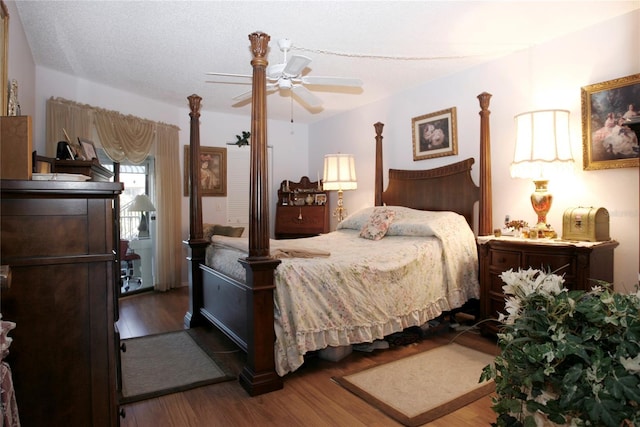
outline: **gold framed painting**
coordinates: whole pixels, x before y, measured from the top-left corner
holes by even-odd
[[[448,109],[439,111],[413,118],[412,123],[413,145],[413,160],[415,161],[458,154],[457,144],[456,117],[456,108],[453,107]]]
[[[640,73],[629,76],[581,87],[582,128],[583,140],[583,170],[592,170],[616,168],[636,167],[640,166],[638,147],[638,135],[628,124],[637,121],[640,116]]]
[[[227,152],[226,148],[200,146],[199,170],[200,188],[202,196],[208,196],[227,197]],[[189,197],[190,169],[190,148],[187,144],[184,148],[184,196]]]

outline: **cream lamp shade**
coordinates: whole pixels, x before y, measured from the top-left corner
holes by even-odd
[[[129,211],[136,212],[141,212],[141,220],[138,229],[138,238],[144,238],[149,237],[148,222],[145,215],[145,212],[152,212],[156,210],[155,206],[153,204],[147,195],[141,194],[136,196],[131,204],[128,208]]]
[[[325,155],[324,162],[323,189],[328,190],[350,190],[357,189],[357,183],[355,167],[355,160],[353,155],[349,154],[331,154]]]
[[[343,206],[343,190],[352,190],[357,189],[357,183],[355,167],[355,160],[353,155],[349,154],[342,154],[338,153],[325,155],[324,162],[323,189],[327,191],[338,190],[338,202],[335,210],[332,215],[337,218],[339,222],[343,220],[347,213]]]
[[[569,131],[569,110],[540,110],[523,113],[515,116],[516,128],[516,142],[514,159],[510,167],[511,177],[533,179],[536,188],[531,197],[531,203],[538,217],[536,227],[545,237],[550,237],[555,234],[551,228],[546,222],[546,216],[551,206],[553,199],[552,194],[547,191],[548,180],[573,171],[574,162],[571,150]]]

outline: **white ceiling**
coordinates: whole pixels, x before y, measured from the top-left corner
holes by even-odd
[[[233,97],[250,89],[250,85],[213,83],[207,81],[246,81],[250,79],[214,78],[204,74],[209,71],[251,74],[251,55],[248,34],[261,30],[271,36],[269,61],[272,65],[283,61],[277,42],[281,38],[291,38],[294,48],[291,53],[312,57],[308,72],[315,76],[358,77],[365,83],[362,89],[313,90],[324,102],[322,109],[310,111],[297,102],[291,103],[287,90],[268,95],[267,113],[270,118],[282,120],[310,123],[375,101],[420,84],[558,37],[639,8],[640,1],[364,1],[18,1],[17,6],[36,64],[182,107],[187,107],[186,97],[194,93],[203,97],[203,110],[250,115],[250,104],[234,105]]]

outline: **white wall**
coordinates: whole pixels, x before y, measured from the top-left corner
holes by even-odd
[[[485,91],[493,95],[490,108],[492,150],[493,224],[500,227],[507,213],[513,219],[522,219],[535,224],[536,218],[528,199],[535,186],[530,181],[510,178],[509,167],[513,157],[515,134],[513,117],[519,113],[535,109],[559,108],[571,111],[571,133],[573,154],[576,161],[575,175],[567,180],[549,182],[555,199],[547,220],[561,233],[563,210],[577,206],[595,206],[607,208],[611,216],[610,229],[612,237],[621,243],[615,252],[614,280],[617,291],[630,290],[638,283],[639,261],[639,169],[632,168],[584,171],[582,163],[581,87],[640,72],[640,10],[628,14],[545,44],[537,46],[440,80],[428,83],[357,110],[311,125],[309,132],[309,171],[320,167],[325,154],[333,152],[349,152],[355,154],[358,179],[358,190],[345,192],[345,205],[350,212],[373,204],[375,153],[375,132],[372,124],[379,121],[385,124],[383,133],[384,169],[428,169],[470,157],[476,158],[476,172],[479,165],[479,103],[476,96]],[[455,106],[457,110],[459,155],[446,157],[415,162],[412,158],[411,118]],[[331,203],[335,207],[335,194],[331,194]]]

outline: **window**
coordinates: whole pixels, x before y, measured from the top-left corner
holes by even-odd
[[[120,181],[124,183],[124,190],[120,196],[120,238],[130,240],[137,237],[141,216],[140,212],[132,212],[128,210],[135,197],[140,194],[147,194],[153,199],[154,187],[153,189],[154,177],[154,158],[149,156],[142,164],[134,164],[127,161],[120,163]],[[114,172],[113,163],[106,155],[102,149],[98,149],[98,157],[101,164],[106,168]],[[146,219],[154,218],[154,213],[150,213],[151,218]],[[152,221],[149,221],[149,225],[151,229]]]

